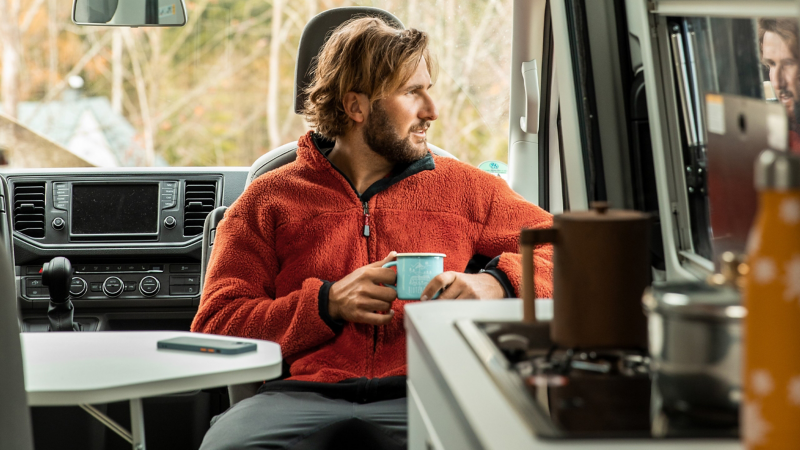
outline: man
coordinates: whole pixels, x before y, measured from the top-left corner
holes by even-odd
[[[206,436],[202,448],[355,448],[367,441],[380,448],[406,448],[406,344],[403,322],[404,300],[397,300],[395,291],[384,285],[396,282],[394,270],[381,268],[399,252],[445,252],[445,272],[432,279],[419,300],[429,300],[439,291],[438,301],[453,299],[496,299],[520,296],[521,260],[517,252],[519,231],[524,227],[550,227],[551,216],[514,193],[503,180],[453,159],[434,157],[426,146],[426,130],[439,114],[429,94],[434,68],[426,34],[415,30],[398,30],[375,18],[360,18],[344,24],[333,33],[320,54],[304,113],[316,130],[299,139],[296,161],[259,177],[228,210],[218,228],[202,301],[191,330],[278,341],[291,373],[287,379],[264,383],[258,395],[239,403],[218,418]],[[550,248],[536,252],[538,295],[551,296]],[[489,262],[481,273],[462,273],[475,254]]]
[[[790,146],[793,152],[800,152],[800,114],[797,103],[800,98],[800,59],[798,59],[798,25],[796,19],[784,18],[775,19],[761,18],[758,22],[758,36],[763,65],[768,69],[770,83],[774,91],[775,96],[784,106],[788,116],[790,127]]]

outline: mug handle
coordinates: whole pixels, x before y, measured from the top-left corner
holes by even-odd
[[[386,268],[395,267],[397,266],[397,261],[392,261],[383,265],[382,268]],[[384,286],[389,287],[397,291],[397,288],[395,284],[385,284],[384,282]]]

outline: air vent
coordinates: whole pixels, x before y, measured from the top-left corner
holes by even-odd
[[[36,238],[43,238],[45,233],[45,183],[21,183],[14,185],[13,215],[14,229],[23,234]]]
[[[212,181],[185,181],[185,188],[184,231],[184,236],[193,236],[201,234],[203,230],[204,222],[208,214],[215,208],[216,188],[216,182]]]

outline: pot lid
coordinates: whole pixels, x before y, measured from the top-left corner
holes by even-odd
[[[652,217],[650,215],[639,211],[610,209],[610,204],[607,202],[601,202],[597,201],[590,204],[590,209],[585,211],[571,211],[555,216],[556,220],[609,222],[620,221],[635,221],[648,220]]]
[[[731,286],[711,286],[703,282],[681,282],[679,283],[663,283],[655,284],[646,290],[643,297],[643,305],[648,312],[653,312],[672,315],[689,316],[700,318],[713,318],[725,320],[740,320],[746,316],[746,308],[742,305],[740,292]]]

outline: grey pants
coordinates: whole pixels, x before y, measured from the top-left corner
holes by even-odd
[[[405,449],[407,445],[407,402],[405,398],[361,404],[342,400],[334,400],[313,392],[265,392],[239,402],[226,412],[215,418],[203,441],[200,450],[290,449],[294,450],[323,449]]]

